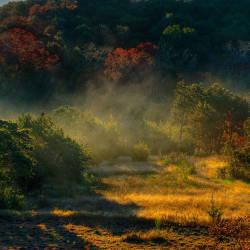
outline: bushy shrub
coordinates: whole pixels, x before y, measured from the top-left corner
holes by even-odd
[[[31,135],[27,129],[20,129],[16,123],[4,121],[0,120],[0,182],[6,182],[10,185],[16,186],[24,192],[27,192],[35,186],[37,181],[36,178],[37,162],[34,156],[33,151],[33,141]]]
[[[72,184],[77,183],[81,183],[85,178],[84,174],[86,170],[88,160],[89,160],[88,154],[82,146],[72,139],[65,136],[62,130],[57,128],[49,117],[47,117],[43,114],[38,117],[33,117],[30,115],[23,115],[19,118],[18,123],[21,128],[29,129],[34,141],[34,155],[37,162],[37,174],[42,183],[47,182],[61,184],[70,183]]]
[[[188,180],[188,176],[192,175],[190,174],[195,174],[196,170],[195,168],[196,163],[194,157],[188,155],[183,153],[177,153],[173,152],[163,157],[162,163],[167,166],[172,165],[176,166],[175,167],[174,176],[176,178],[177,182],[181,184],[187,182]]]
[[[245,216],[247,217],[240,217],[235,219],[223,220],[217,223],[212,223],[209,228],[209,231],[210,235],[218,240],[223,240],[234,239],[244,244],[245,240],[249,239],[250,227],[250,216]],[[246,248],[241,248],[244,249]]]
[[[150,154],[150,150],[148,146],[144,142],[140,142],[136,144],[135,144],[133,148],[132,156],[133,160],[138,161],[147,161]]]
[[[17,192],[16,189],[9,185],[0,184],[0,209],[16,209],[18,210],[23,208],[24,206],[24,196]]]
[[[19,118],[17,123],[0,120],[0,208],[12,208],[16,209],[23,206],[23,198],[22,194],[26,194],[36,190],[42,188],[44,184],[48,184],[52,186],[61,185],[69,186],[79,184],[89,187],[93,184],[95,178],[87,173],[87,167],[89,156],[85,148],[72,139],[64,135],[63,131],[55,126],[50,118],[43,114],[37,117],[29,115],[23,115]]]
[[[198,157],[205,157],[209,156],[209,153],[205,151],[201,148],[197,148],[197,146],[194,151],[194,155]]]
[[[153,154],[165,153],[172,149],[172,148],[176,148],[175,142],[170,138],[170,131],[169,124],[167,123],[160,122],[158,123],[154,121],[148,120],[144,120],[143,123],[139,124],[138,125],[136,129],[138,132],[136,133],[137,137],[137,139],[144,142],[148,145],[150,145],[150,149]]]
[[[232,177],[230,173],[230,168],[228,166],[224,166],[226,167],[218,168],[216,173],[217,177],[218,178],[223,179],[227,179]]]
[[[188,155],[184,153],[173,152],[163,157],[162,163],[167,166],[172,164],[174,165],[183,164],[183,162],[187,165],[191,166],[195,166],[195,161],[194,157]]]
[[[195,169],[194,165],[188,165],[187,162],[183,161],[177,165],[176,166],[175,171],[175,175],[177,179],[178,183],[185,182],[189,179],[188,178],[190,175],[195,173]]]
[[[250,180],[250,144],[249,142],[246,146],[236,149],[233,150],[232,153],[230,160],[229,173],[230,171],[231,176],[235,178],[239,178],[247,180]]]
[[[90,148],[92,158],[97,162],[104,160],[109,160],[119,157],[117,156],[127,155],[128,151],[125,139],[121,135],[119,128],[118,123],[112,115],[105,119],[101,119],[89,111],[82,111],[74,107],[67,106],[63,106],[53,110],[51,115],[53,120],[60,127],[68,134],[73,138],[79,143],[83,143],[88,144],[89,150]]]

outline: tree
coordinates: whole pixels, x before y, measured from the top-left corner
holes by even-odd
[[[38,70],[39,69],[46,68],[57,63],[59,59],[57,55],[51,55],[43,46],[42,42],[39,41],[32,33],[22,29],[18,28],[12,28],[0,34],[0,63],[7,67],[17,69],[21,66],[24,65],[33,67]]]
[[[249,105],[244,98],[238,96],[227,90],[218,84],[213,84],[206,90],[205,95],[204,101],[199,103],[196,106],[190,120],[189,130],[192,136],[195,140],[197,146],[209,153],[215,152],[219,153],[224,146],[224,145],[228,143],[232,145],[234,141],[235,136],[239,137],[242,132],[243,134],[243,126],[249,115]],[[228,137],[225,137],[225,132],[227,133]]]
[[[221,120],[220,113],[216,110],[209,104],[207,102],[201,103],[201,102],[196,105],[194,113],[191,116],[189,127],[189,130],[195,143],[197,149],[201,149],[208,154],[210,154],[214,152],[218,152],[224,144],[224,142],[222,138],[223,134],[223,130]]]
[[[78,0],[56,0],[58,1],[52,0],[47,0],[47,1],[44,5],[36,4],[32,5],[30,9],[29,10],[29,15],[30,17],[39,15],[43,15],[50,11],[54,12],[55,11],[58,9],[68,9],[73,10],[77,8],[78,4]]]
[[[231,176],[235,178],[241,178],[249,181],[250,179],[250,118],[248,118],[246,122],[244,124],[244,136],[242,136],[244,139],[242,144],[242,140],[240,140],[241,144],[240,142],[239,144],[237,139],[233,145],[232,145],[229,157],[229,171]]]
[[[196,67],[197,62],[198,58],[197,43],[198,38],[197,37],[197,33],[194,28],[186,27],[181,28],[177,23],[176,25],[168,25],[163,32],[161,37],[158,56],[159,60],[163,67],[169,71],[179,72],[188,71],[193,71]]]
[[[243,131],[244,123],[249,115],[249,105],[245,99],[227,90],[218,84],[214,84],[208,88],[207,93],[207,102],[218,112],[219,116],[218,118],[221,124],[221,134],[223,129],[228,136],[228,140],[232,145],[233,141],[233,135],[240,135]]]
[[[177,88],[175,98],[171,114],[172,123],[179,125],[179,141],[182,142],[183,132],[189,134],[197,147],[208,153],[219,152],[226,143],[232,144],[237,135],[239,139],[243,129],[244,123],[249,115],[249,105],[245,99],[230,92],[218,84],[213,84],[207,90],[200,84],[185,85],[184,82],[179,82]]]
[[[150,43],[140,43],[136,48],[132,48],[127,50],[126,49],[118,48],[109,54],[106,59],[104,64],[105,68],[104,72],[107,77],[113,80],[118,80],[124,77],[126,77],[130,74],[144,69],[153,64],[153,59],[156,52],[157,48],[156,46]]]
[[[82,146],[72,139],[65,136],[62,130],[56,127],[51,119],[43,114],[37,117],[34,117],[28,114],[29,115],[22,115],[18,121],[20,128],[29,129],[31,134],[34,138],[34,155],[37,161],[37,166],[39,171],[39,175],[42,180],[42,183],[59,184],[67,183],[71,185],[85,181],[84,173],[86,173],[87,163],[89,159],[88,153],[86,151]]]
[[[183,134],[185,127],[189,124],[190,118],[190,117],[194,111],[199,102],[201,102],[204,98],[205,91],[202,85],[198,84],[193,84],[189,86],[187,85],[182,81],[177,84],[177,87],[175,93],[175,98],[171,112],[171,117],[172,123],[176,124],[179,128],[179,142],[183,141],[182,140]]]
[[[9,122],[0,120],[0,182],[13,186],[25,192],[30,191],[37,183],[36,175],[37,167],[37,162],[33,154],[33,144],[31,136],[28,130],[22,129],[19,128],[16,123]]]

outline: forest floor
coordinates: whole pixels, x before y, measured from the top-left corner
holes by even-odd
[[[68,197],[43,196],[29,200],[29,209],[20,212],[14,211],[0,211],[0,249],[250,249],[250,242],[247,238],[241,241],[230,238],[223,240],[210,237],[208,227],[211,220],[207,212],[210,208],[212,198],[217,207],[221,207],[223,211],[223,218],[227,219],[241,217],[248,215],[250,210],[250,191],[249,184],[241,181],[231,180],[222,180],[217,178],[217,169],[225,166],[225,162],[217,157],[197,159],[195,173],[189,176],[176,175],[174,166],[165,167],[155,159],[147,163],[136,163],[127,158],[121,158],[115,161],[103,163],[99,166],[90,170],[98,176],[100,185],[87,192],[78,190],[78,196],[72,195]]]

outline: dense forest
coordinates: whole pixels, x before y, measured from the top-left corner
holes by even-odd
[[[207,2],[198,0],[188,1],[164,0],[138,1],[123,0],[119,1],[113,0],[78,1],[28,0],[29,1],[12,2],[2,7],[0,12],[1,30],[0,59],[1,65],[1,84],[0,93],[3,99],[12,99],[13,103],[39,104],[51,101],[53,98],[86,91],[87,85],[101,85],[106,81],[113,81],[125,84],[140,82],[153,75],[158,78],[153,87],[157,89],[164,87],[169,91],[174,88],[177,82],[183,79],[189,82],[202,82],[206,83],[221,82],[226,86],[238,91],[249,89],[250,84],[249,67],[249,31],[250,27],[249,12],[249,0],[232,1],[214,0]]]
[[[173,191],[190,188],[210,193],[217,191],[227,182],[236,182],[235,190],[250,183],[250,119],[249,115],[250,89],[250,0],[244,0],[80,0],[27,0],[7,3],[0,8],[0,209],[40,209],[46,207],[49,199],[78,195],[100,195],[99,189],[108,190],[105,185],[110,185],[115,177],[105,184],[105,178],[95,173],[107,161],[117,165],[117,159],[126,157],[136,164],[155,164],[171,169],[160,174],[165,178],[150,182],[149,187],[163,182],[162,190],[167,187]],[[212,218],[213,226],[209,229],[211,234],[217,235],[220,226],[226,230],[221,220],[222,208],[214,204],[212,197],[210,210],[206,208],[198,210]],[[202,176],[206,159],[217,156],[224,160],[212,178]],[[206,184],[193,181],[194,176],[213,183]],[[227,219],[233,210],[229,205]],[[219,187],[212,187],[215,178]],[[163,223],[155,220],[156,228]],[[145,183],[149,177],[141,176]],[[238,240],[243,248],[245,244]]]

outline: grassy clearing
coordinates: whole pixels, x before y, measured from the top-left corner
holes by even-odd
[[[228,240],[219,241],[214,237],[210,237],[207,228],[198,226],[188,227],[181,227],[177,225],[163,224],[162,229],[155,229],[155,221],[136,217],[122,217],[115,216],[111,217],[86,214],[78,212],[65,214],[66,211],[55,213],[46,213],[30,214],[26,213],[14,214],[10,217],[0,218],[1,225],[0,238],[0,249],[23,249],[21,248],[46,249],[237,249],[238,241]]]
[[[150,218],[152,219],[166,217],[170,221],[184,225],[188,223],[196,223],[204,225],[208,224],[210,220],[207,211],[211,204],[211,197],[214,197],[215,204],[223,207],[223,217],[227,218],[243,216],[247,215],[250,208],[249,203],[250,190],[248,184],[241,181],[229,181],[216,179],[217,169],[226,165],[216,157],[211,157],[202,160],[198,159],[196,163],[196,173],[190,176],[186,179],[176,177],[175,166],[171,165],[167,167],[162,167],[161,173],[123,176],[112,176],[103,178],[103,182],[108,186],[108,189],[101,191],[102,195],[111,200],[121,204],[135,203],[139,208],[137,215],[144,218]]]
[[[73,196],[69,195],[62,197],[59,189],[60,196],[54,193],[47,197],[43,197],[40,205],[33,210],[14,211],[10,210],[2,210],[0,214],[1,229],[0,234],[0,249],[18,249],[24,246],[39,248],[56,249],[60,248],[87,249],[248,249],[250,242],[246,240],[247,236],[243,239],[233,238],[228,237],[228,231],[225,231],[224,226],[211,228],[211,220],[208,211],[211,207],[211,197],[213,196],[215,208],[222,208],[222,220],[246,216],[250,210],[249,203],[250,190],[248,184],[241,181],[229,180],[222,180],[217,178],[217,169],[224,166],[224,162],[216,157],[210,157],[202,159],[195,159],[195,171],[186,176],[181,172],[176,171],[176,167],[173,163],[166,165],[156,160],[150,163],[136,163],[129,161],[106,163],[99,166],[96,170],[99,176],[99,186],[94,190],[85,191],[80,188]],[[210,231],[226,235],[225,239],[221,240],[209,234]],[[225,225],[233,225],[236,223],[228,221]]]

